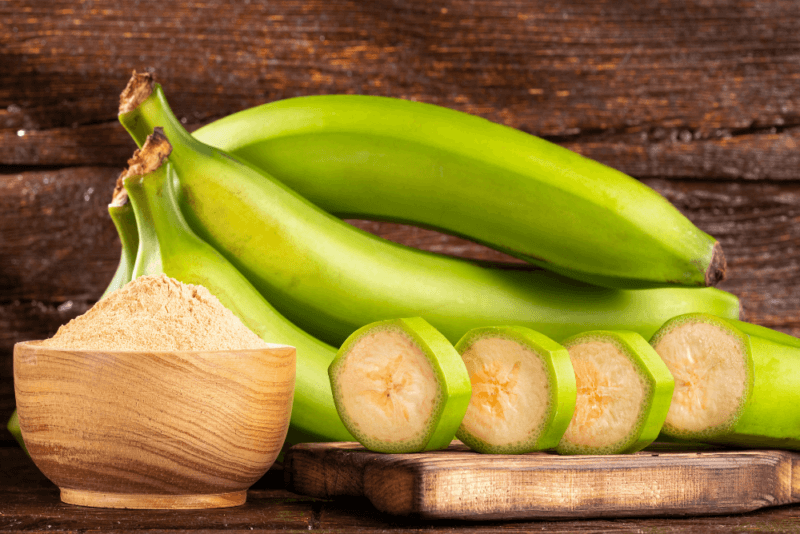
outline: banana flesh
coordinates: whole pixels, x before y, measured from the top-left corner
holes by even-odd
[[[398,331],[383,330],[368,334],[352,347],[338,377],[344,410],[360,429],[359,433],[379,441],[396,441],[407,443],[413,447],[422,440],[433,416],[435,404],[439,401],[439,393],[434,372],[424,353],[408,338]]]
[[[742,340],[727,334],[720,326],[700,322],[682,324],[660,340],[656,349],[674,376],[676,383],[671,406],[665,422],[664,433],[668,435],[686,432],[699,434],[729,425],[740,409],[747,391],[748,375],[747,361],[743,356]]]
[[[611,447],[627,438],[641,416],[647,385],[638,374],[636,369],[623,353],[610,343],[593,342],[574,347],[570,352],[572,359],[578,385],[575,415],[564,437],[566,441],[584,447],[602,449]]]
[[[489,327],[469,331],[455,347],[461,355],[470,376],[472,391],[470,403],[457,435],[460,440],[479,453],[516,454],[552,448],[558,444],[571,420],[574,411],[576,393],[575,378],[569,355],[564,348],[539,333],[523,327]]]
[[[659,194],[629,176],[532,135],[463,113],[437,106],[391,98],[359,95],[324,95],[288,99],[248,109],[207,125],[193,133],[198,140],[223,150],[269,174],[326,211],[346,217],[397,221],[419,225],[466,237],[575,279],[609,287],[629,288],[677,284],[695,286],[713,285],[725,275],[725,260],[718,242],[696,227]]]
[[[665,288],[642,290],[613,290],[585,284],[547,272],[484,268],[466,261],[431,254],[394,244],[361,231],[322,211],[275,180],[223,152],[203,144],[190,136],[171,112],[161,87],[149,80],[138,80],[151,88],[142,101],[126,102],[119,119],[139,144],[157,126],[162,126],[174,147],[170,158],[177,172],[179,183],[178,202],[192,229],[234,264],[284,317],[328,344],[339,345],[360,326],[391,317],[421,316],[454,343],[470,329],[491,324],[524,325],[556,340],[589,329],[627,328],[649,337],[665,320],[677,314],[698,310],[734,318],[739,314],[738,298],[713,288]],[[142,91],[125,91],[142,99]]]

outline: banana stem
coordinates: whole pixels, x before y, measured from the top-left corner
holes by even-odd
[[[120,97],[120,120],[128,131],[138,146],[142,147],[155,128],[161,128],[166,138],[170,140],[172,146],[181,145],[188,145],[192,149],[212,153],[205,145],[194,138],[183,126],[172,111],[161,86],[155,83],[153,76],[147,73],[139,74],[135,73]]]
[[[356,229],[320,209],[272,177],[192,138],[172,113],[160,87],[145,79],[145,90],[129,91],[136,96],[118,117],[139,144],[150,127],[162,126],[174,149],[170,159],[181,182],[175,192],[184,218],[197,235],[224,255],[288,319],[324,341],[338,345],[360,326],[391,317],[422,316],[454,343],[470,329],[491,324],[524,325],[557,340],[590,329],[629,329],[649,338],[667,318],[690,311],[702,311],[738,318],[738,300],[732,295],[713,289],[673,288],[638,290],[613,290],[576,282],[545,271],[524,272],[484,269],[469,263],[400,246]]]
[[[139,240],[136,219],[120,176],[111,201],[108,207],[108,211],[118,233],[121,243],[120,261],[116,271],[110,283],[102,295],[101,299],[115,290],[120,288],[132,280]]]

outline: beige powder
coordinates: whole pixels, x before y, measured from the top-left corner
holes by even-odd
[[[109,294],[85,313],[59,328],[54,337],[40,343],[45,347],[84,350],[163,351],[207,351],[263,348],[270,346],[250,330],[203,286],[184,284],[163,274],[137,278],[123,287]]]

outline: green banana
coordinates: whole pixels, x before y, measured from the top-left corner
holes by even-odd
[[[108,211],[120,238],[121,246],[120,262],[111,281],[102,295],[100,299],[131,281],[139,242],[136,219],[120,177],[114,191],[112,201],[108,207]]]
[[[675,391],[662,433],[674,439],[750,447],[800,449],[800,339],[759,326],[702,313],[693,313],[676,317],[666,322],[653,337],[650,342],[675,377]]]
[[[556,340],[590,329],[630,329],[648,338],[668,318],[688,311],[703,311],[733,318],[739,317],[738,298],[715,288],[664,288],[641,290],[615,290],[584,284],[543,270],[525,271],[483,268],[467,261],[431,254],[392,243],[355,228],[316,207],[284,185],[222,151],[203,144],[189,134],[172,113],[160,86],[135,75],[123,94],[120,121],[139,144],[157,127],[162,126],[174,149],[170,157],[179,181],[178,202],[191,228],[229,259],[285,317],[314,336],[337,346],[359,327],[376,321],[401,317],[421,316],[454,343],[471,328],[495,324],[526,326]]]
[[[336,355],[336,349],[320,342],[296,327],[277,313],[253,286],[220,254],[196,235],[188,226],[177,206],[172,184],[172,169],[167,157],[171,148],[166,138],[158,129],[137,155],[123,182],[131,202],[138,226],[139,246],[132,277],[162,273],[185,283],[204,286],[261,338],[268,342],[293,345],[297,352],[296,385],[288,438],[289,443],[308,441],[349,441],[354,440],[338,417],[328,381],[327,368]]]
[[[25,444],[23,440],[19,423],[18,415],[16,410],[14,410],[7,424],[7,428],[9,432],[13,435],[15,439],[23,450],[29,455]]]
[[[344,217],[399,221],[433,228],[472,239],[542,267],[584,281],[609,287],[628,288],[677,284],[695,286],[713,285],[725,276],[725,260],[719,243],[694,225],[658,193],[627,175],[542,139],[477,117],[438,106],[391,98],[359,95],[327,95],[293,98],[259,106],[229,116],[193,132],[194,138],[258,167],[326,211]]]

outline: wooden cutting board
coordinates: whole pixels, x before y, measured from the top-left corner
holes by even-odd
[[[296,493],[325,499],[343,496],[364,496],[380,511],[429,519],[457,519],[478,520],[699,515],[741,513],[764,507],[800,502],[800,453],[774,450],[745,450],[715,449],[679,451],[668,444],[656,444],[645,451],[630,455],[594,456],[563,456],[547,453],[534,453],[523,455],[483,455],[472,452],[458,441],[447,450],[412,454],[381,454],[368,451],[356,443],[324,443],[295,445],[285,455],[284,471],[287,489]]]

